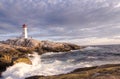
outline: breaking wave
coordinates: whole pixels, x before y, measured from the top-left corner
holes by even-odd
[[[94,47],[90,46],[83,49],[84,50],[97,50],[102,48],[99,47]]]
[[[52,75],[56,75],[68,73],[78,68],[90,67],[93,66],[107,64],[112,64],[110,63],[115,64],[120,63],[120,56],[116,55],[114,56],[111,54],[106,54],[102,51],[100,52],[99,50],[101,50],[98,46],[97,48],[91,47],[89,47],[83,50],[98,50],[98,51],[99,52],[93,51],[92,52],[86,51],[74,51],[71,53],[66,52],[54,53],[52,52],[41,55],[41,56],[36,53],[32,54],[33,57],[29,56],[32,58],[30,58],[32,62],[32,65],[30,65],[23,63],[19,63],[12,66],[8,68],[7,69],[6,71],[2,73],[2,79],[23,79],[27,77],[38,75],[42,75],[47,76]],[[105,57],[103,56],[106,55]]]

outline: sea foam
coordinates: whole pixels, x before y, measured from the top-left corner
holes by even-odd
[[[39,55],[36,53],[35,53],[31,55],[33,56],[29,55],[32,62],[32,65],[30,65],[23,63],[19,63],[12,66],[8,68],[7,69],[6,71],[2,73],[2,77],[3,75],[2,79],[25,79],[27,77],[38,75],[48,76],[53,75],[65,74],[70,72],[78,68],[81,68],[94,66],[99,65],[108,64],[112,63],[113,64],[120,63],[118,59],[118,62],[117,60],[113,61],[115,60],[108,60],[110,61],[106,60],[102,61],[100,60],[96,60],[96,58],[92,58],[95,56],[89,56],[87,58],[87,52],[85,55],[86,58],[93,59],[95,60],[93,61],[80,61],[76,63],[75,60],[76,60],[75,58],[77,57],[70,59],[68,56],[67,60],[63,61],[65,60],[59,60],[59,58],[58,57],[60,54],[62,57],[63,58],[67,58],[63,56],[67,54],[71,54],[72,56],[72,53],[66,53],[66,54],[62,52],[58,53],[58,55],[58,56],[57,57],[57,53],[53,53],[51,52],[46,54],[40,55]],[[84,50],[90,49],[88,50],[93,50],[97,48],[88,48]],[[55,56],[55,60],[54,58],[51,58],[53,56]],[[44,60],[45,55],[46,57]],[[50,57],[50,59],[48,58]],[[79,54],[79,51],[78,52]],[[81,57],[81,54],[80,55]]]

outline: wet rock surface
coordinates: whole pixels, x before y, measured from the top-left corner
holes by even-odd
[[[48,52],[62,52],[66,51],[75,50],[83,48],[83,47],[78,46],[78,45],[66,43],[62,43],[47,41],[40,41],[33,39],[26,39],[20,38],[22,39],[9,39],[5,41],[0,41],[0,72],[4,71],[6,68],[7,67],[17,63],[23,62],[28,64],[32,64],[28,57],[28,54],[33,54],[31,53],[36,52],[41,55],[42,54]]]

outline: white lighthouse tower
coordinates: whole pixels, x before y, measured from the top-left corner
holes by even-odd
[[[23,36],[22,34],[23,38],[28,38],[27,28],[26,24],[23,24],[23,28],[22,26],[23,30]]]

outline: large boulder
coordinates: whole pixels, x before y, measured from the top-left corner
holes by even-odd
[[[10,55],[4,54],[0,54],[0,72],[7,70],[6,69],[6,67],[10,66],[11,64],[12,66],[12,57]]]
[[[0,43],[0,72],[5,71],[6,70],[6,67],[13,65],[13,62],[14,60],[13,59],[17,59],[21,57],[25,57],[27,53],[28,54],[30,52],[31,52],[30,49],[27,48],[16,46],[14,48],[13,46],[7,44],[2,44]],[[24,61],[21,60],[21,62],[24,62],[25,61],[25,63],[27,62],[27,64],[31,64],[30,60],[29,60],[27,58],[26,59],[24,59]],[[20,63],[20,60],[19,60]],[[29,62],[28,61],[29,61]],[[16,62],[17,63],[17,62]]]

